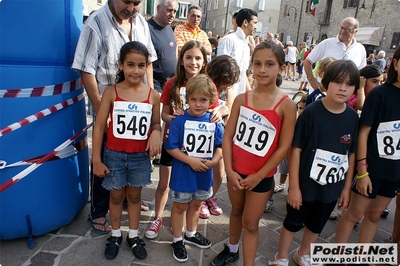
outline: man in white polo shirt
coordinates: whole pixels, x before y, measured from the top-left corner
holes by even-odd
[[[309,83],[314,89],[319,87],[319,83],[312,73],[312,65],[318,61],[328,57],[332,57],[336,59],[346,59],[354,62],[358,69],[360,69],[366,66],[366,52],[364,46],[360,43],[358,43],[354,37],[357,32],[358,32],[359,24],[358,20],[352,17],[349,17],[342,20],[338,35],[334,37],[326,39],[317,45],[308,56],[303,63],[305,72],[306,72]]]

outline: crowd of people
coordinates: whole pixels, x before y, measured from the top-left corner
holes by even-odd
[[[198,5],[189,6],[186,24],[170,27],[178,8],[177,0],[159,0],[156,15],[147,21],[138,12],[142,1],[109,0],[107,4],[92,14],[84,23],[78,43],[72,68],[80,73],[82,81],[93,108],[94,120],[91,177],[91,210],[89,219],[95,232],[112,235],[106,241],[105,258],[111,260],[117,256],[123,239],[121,224],[123,204],[127,202],[129,225],[126,241],[136,258],[142,260],[147,257],[144,240],[138,236],[140,211],[146,208],[141,197],[142,188],[151,183],[152,159],[160,154],[159,181],[155,195],[154,218],[145,231],[145,238],[156,239],[163,224],[163,213],[168,198],[173,202],[170,218],[173,237],[171,243],[173,256],[179,263],[189,260],[185,244],[208,249],[213,243],[197,231],[198,219],[223,214],[216,195],[225,175],[231,207],[229,221],[229,239],[224,248],[210,263],[215,266],[226,265],[239,259],[239,241],[242,236],[243,265],[253,265],[259,240],[259,220],[264,212],[269,212],[273,206],[272,193],[288,189],[287,214],[282,225],[277,253],[268,264],[287,266],[289,249],[296,232],[304,230],[301,245],[292,258],[299,266],[310,265],[310,244],[315,242],[335,208],[344,212],[337,225],[336,242],[346,243],[355,224],[362,219],[359,243],[372,243],[381,215],[400,188],[400,157],[399,140],[400,110],[395,104],[400,97],[400,47],[396,50],[388,68],[383,53],[379,52],[377,60],[368,65],[365,48],[353,38],[360,26],[355,18],[345,18],[341,23],[338,35],[311,46],[303,42],[298,50],[290,40],[285,46],[271,33],[253,38],[256,28],[258,13],[245,7],[233,15],[234,31],[221,38],[206,34],[199,26],[203,12]],[[304,95],[297,105],[279,88],[283,80],[301,80],[299,89]],[[399,243],[399,215],[397,211],[391,241]],[[274,178],[279,166],[280,182],[275,185]]]

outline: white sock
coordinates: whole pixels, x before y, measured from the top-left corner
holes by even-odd
[[[190,237],[194,237],[194,236],[196,233],[196,231],[186,231],[186,236],[190,238]]]
[[[234,245],[229,243],[227,244],[229,245],[227,245],[232,253],[237,253],[239,248],[239,243]]]
[[[129,229],[129,238],[131,239],[138,236],[138,229]]]
[[[173,239],[173,243],[175,243],[179,241],[183,240],[182,237],[183,236],[176,238],[175,236]]]
[[[111,231],[111,236],[114,237],[120,237],[122,236],[122,232],[120,228],[115,230],[113,228]]]

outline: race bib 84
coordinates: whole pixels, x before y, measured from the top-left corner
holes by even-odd
[[[377,138],[378,148],[378,152],[380,157],[392,160],[400,160],[400,121],[392,121],[390,122],[386,122],[380,123],[376,133]]]

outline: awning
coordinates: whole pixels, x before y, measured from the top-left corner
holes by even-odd
[[[384,32],[384,28],[382,27],[360,27],[355,37],[357,41],[363,44],[378,46],[379,46]]]

